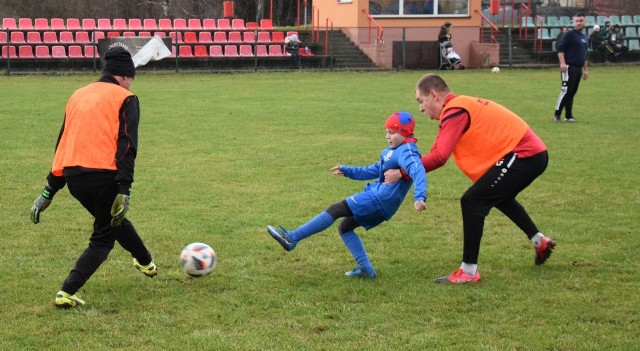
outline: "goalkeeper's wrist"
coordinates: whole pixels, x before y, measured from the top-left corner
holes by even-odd
[[[119,194],[123,194],[129,196],[131,191],[131,184],[120,184],[119,182],[118,187],[118,192]]]
[[[58,190],[56,188],[55,190],[47,183],[44,188],[42,193],[42,197],[48,200],[52,200]]]

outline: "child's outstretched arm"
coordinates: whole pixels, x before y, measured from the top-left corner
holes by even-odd
[[[425,201],[421,200],[419,200],[414,202],[414,208],[419,212],[425,210],[426,210],[426,205]]]

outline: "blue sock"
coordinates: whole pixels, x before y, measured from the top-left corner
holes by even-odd
[[[353,231],[349,231],[341,235],[341,238],[347,248],[353,256],[359,266],[367,270],[372,270],[373,268],[370,262],[362,242],[358,235]]]
[[[302,225],[293,231],[289,232],[291,240],[297,242],[310,236],[326,229],[332,225],[335,221],[331,215],[328,212],[324,211],[306,223]]]

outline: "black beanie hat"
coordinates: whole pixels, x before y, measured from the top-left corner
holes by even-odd
[[[116,46],[109,49],[105,54],[104,58],[106,62],[103,69],[103,74],[112,74],[110,75],[129,77],[133,78],[135,75],[135,67],[131,55],[127,50],[120,46]]]

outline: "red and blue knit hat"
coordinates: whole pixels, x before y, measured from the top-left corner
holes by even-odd
[[[406,137],[411,137],[414,133],[415,121],[411,114],[405,111],[394,112],[386,121],[385,126],[386,129],[391,130],[400,134]]]

